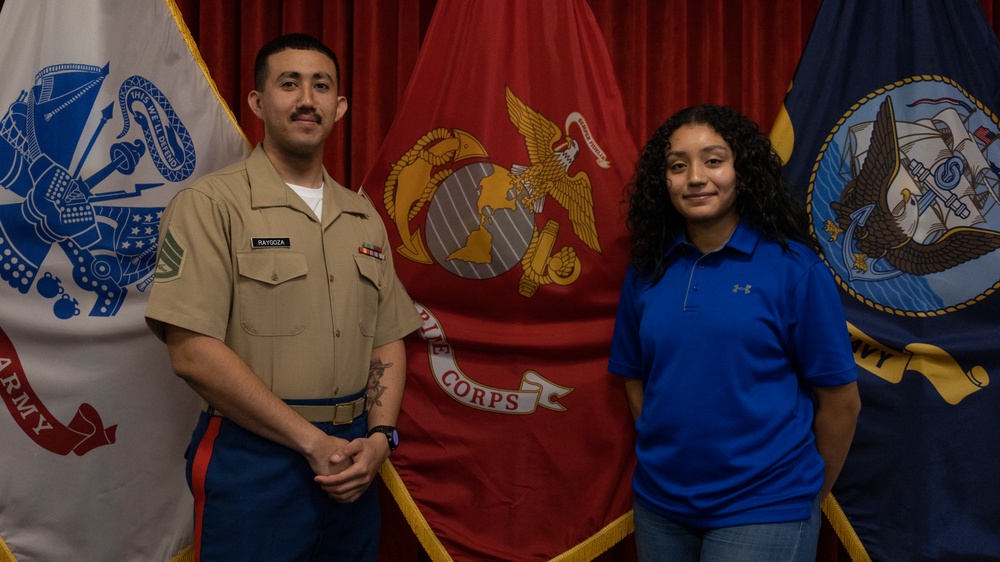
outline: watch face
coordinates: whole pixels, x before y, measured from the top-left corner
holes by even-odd
[[[399,443],[399,435],[397,429],[393,426],[378,426],[371,429],[368,436],[370,436],[377,432],[385,435],[391,451],[397,447]]]

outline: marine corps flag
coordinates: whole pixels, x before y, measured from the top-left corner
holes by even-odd
[[[976,0],[904,0],[879,2],[824,0],[771,137],[787,159],[786,172],[807,200],[815,236],[841,288],[857,364],[863,406],[853,446],[826,512],[855,560],[996,560],[1000,550],[1000,481],[991,475],[1000,462],[1000,358],[997,335],[1000,312],[1000,143],[996,143],[1000,105],[1000,47]]]
[[[589,560],[630,532],[634,432],[622,385],[605,371],[617,301],[629,254],[620,201],[637,153],[626,129],[623,106],[600,30],[584,0],[481,2],[441,0],[437,5],[402,105],[363,188],[380,210],[391,236],[396,268],[425,322],[407,342],[409,375],[399,426],[402,443],[383,474],[421,542],[435,560]]]
[[[190,545],[192,504],[184,479],[184,453],[199,405],[196,396],[172,374],[165,347],[147,329],[143,317],[147,289],[153,278],[160,212],[176,191],[195,177],[241,158],[247,151],[246,141],[211,83],[175,5],[165,0],[48,2],[7,0],[0,11],[0,112],[0,402],[0,561],[166,561]]]

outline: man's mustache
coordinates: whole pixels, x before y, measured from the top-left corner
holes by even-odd
[[[293,120],[299,119],[301,117],[308,117],[312,120],[318,123],[322,120],[320,116],[314,110],[310,109],[305,109],[294,112],[292,116]]]

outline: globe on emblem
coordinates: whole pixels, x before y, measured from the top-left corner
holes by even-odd
[[[460,277],[470,279],[485,279],[495,277],[506,272],[519,263],[531,240],[535,228],[534,213],[523,206],[513,193],[508,170],[487,162],[466,165],[455,172],[440,185],[429,204],[425,227],[427,245],[436,262],[448,271]]]

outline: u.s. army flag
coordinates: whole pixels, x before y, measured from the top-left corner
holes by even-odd
[[[153,277],[160,211],[179,188],[199,175],[231,163],[247,153],[247,142],[213,86],[174,3],[163,0],[125,2],[92,0],[68,2],[6,0],[0,13],[0,65],[4,74],[0,94],[0,370],[0,560],[35,561],[62,560],[169,560],[190,544],[191,501],[184,482],[183,455],[198,405],[195,395],[171,373],[164,346],[147,330],[143,318],[147,289]]]

